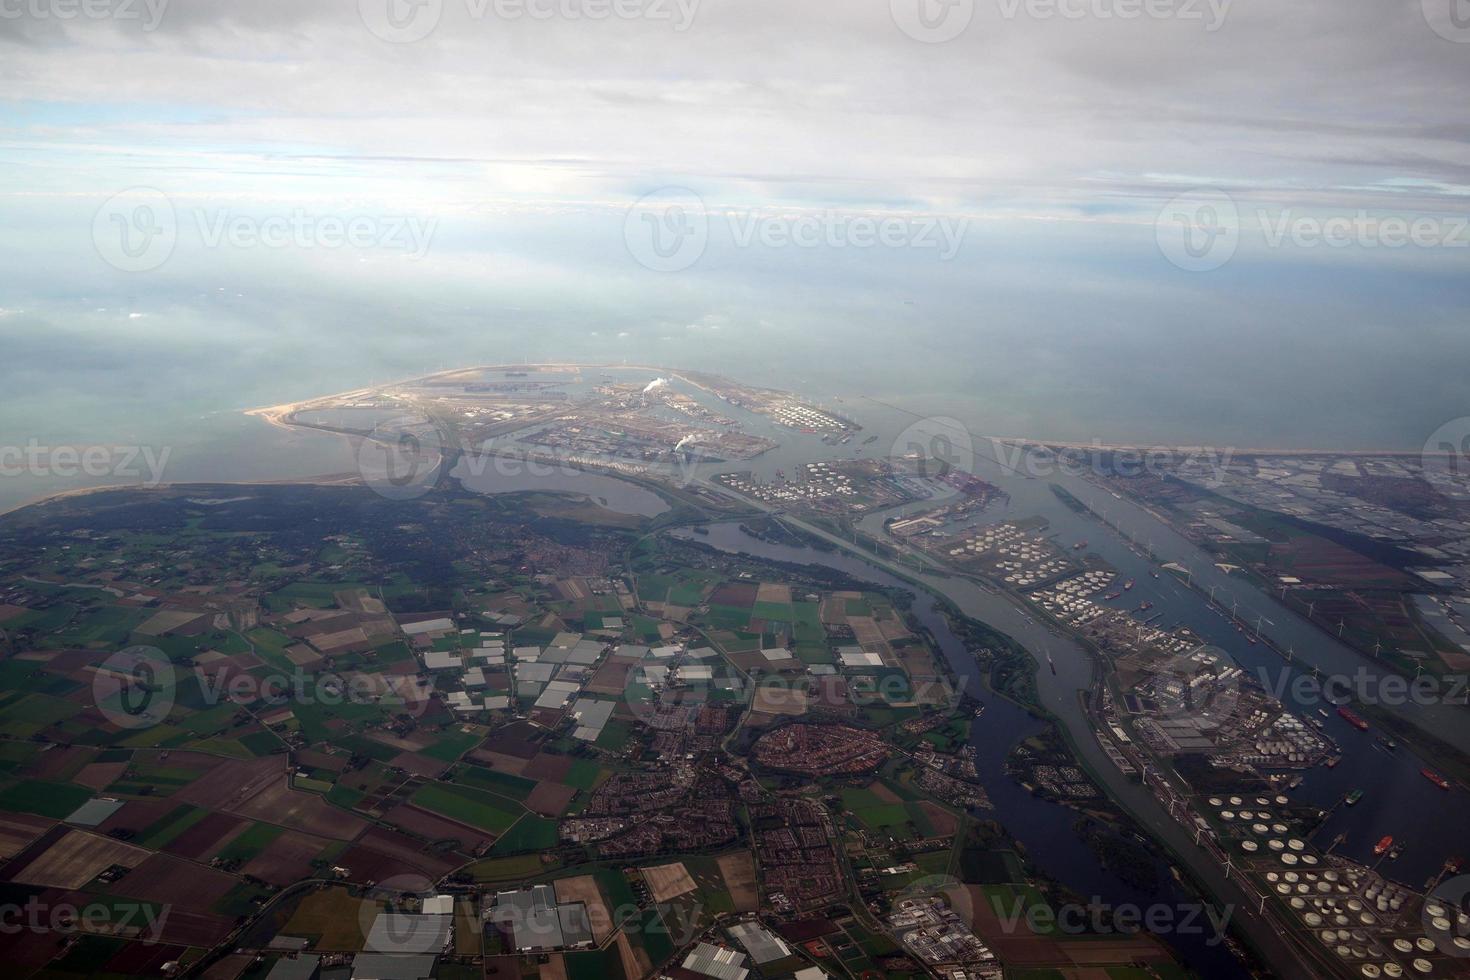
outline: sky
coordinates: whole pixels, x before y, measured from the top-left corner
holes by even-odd
[[[1460,0],[419,0],[0,0],[0,340],[10,423],[0,416],[0,442],[146,431],[150,419],[195,417],[470,361],[558,358],[688,364],[776,382],[848,386],[928,412],[972,401],[976,427],[998,434],[1263,445],[1413,447],[1445,420],[1470,413],[1462,367],[1470,353],[1470,99],[1470,9]]]

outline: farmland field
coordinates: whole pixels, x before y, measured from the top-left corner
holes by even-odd
[[[417,806],[498,834],[504,833],[524,811],[518,804],[504,797],[471,787],[429,782],[414,794],[413,801]]]

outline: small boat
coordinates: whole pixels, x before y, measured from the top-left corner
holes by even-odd
[[[1393,844],[1393,836],[1386,835],[1374,846],[1374,856],[1381,856],[1389,850]]]
[[[1088,541],[1085,539],[1072,546],[1074,551],[1080,551],[1088,547]]]
[[[1421,769],[1421,774],[1427,779],[1443,790],[1447,791],[1451,789],[1451,785],[1447,779],[1437,772],[1427,767]]]
[[[1161,577],[1159,572],[1151,570],[1149,574],[1155,579],[1159,579]]]
[[[1376,740],[1380,746],[1390,751],[1396,750],[1397,746],[1396,741],[1390,738],[1379,736]]]
[[[1047,657],[1047,662],[1053,675],[1058,674],[1050,652],[1048,650]]]
[[[1365,792],[1361,789],[1355,789],[1346,796],[1345,801],[1346,805],[1351,806],[1356,805],[1362,798]]]
[[[1336,713],[1350,724],[1362,731],[1367,731],[1370,727],[1367,722],[1346,706],[1339,706]]]
[[[1324,718],[1330,717],[1329,714],[1325,708],[1318,708],[1318,713]]]

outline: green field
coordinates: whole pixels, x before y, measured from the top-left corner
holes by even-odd
[[[451,778],[453,782],[492,792],[520,802],[524,801],[536,785],[536,781],[474,765],[461,765],[452,772]]]
[[[91,798],[91,790],[76,785],[39,780],[23,780],[0,791],[0,810],[13,810],[61,819],[66,817]]]
[[[538,852],[550,849],[558,843],[558,822],[553,819],[547,819],[528,814],[519,821],[494,844],[491,854],[510,854],[532,851]]]
[[[439,783],[427,783],[414,794],[412,800],[415,805],[444,815],[456,820],[500,834],[508,830],[525,811],[515,802],[492,793],[470,787]]]
[[[154,850],[160,849],[207,816],[209,811],[186,805],[181,805],[147,827],[143,829],[135,843],[142,847]]]
[[[243,863],[255,857],[284,832],[284,828],[270,824],[256,823],[243,832],[223,848],[217,856],[224,860],[237,860]]]

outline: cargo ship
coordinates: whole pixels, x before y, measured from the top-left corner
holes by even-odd
[[[1147,611],[1153,608],[1154,604],[1150,601],[1146,600],[1139,604],[1138,611]]]
[[[1367,731],[1370,727],[1367,722],[1349,708],[1345,706],[1340,706],[1336,709],[1339,716],[1361,731]]]
[[[1124,583],[1123,588],[1124,592],[1130,591],[1134,588],[1135,584],[1135,580],[1129,579]]]
[[[1072,546],[1074,551],[1080,551],[1088,547],[1088,541],[1085,539]]]
[[[1341,755],[1333,755],[1326,760],[1325,765],[1328,769],[1335,768],[1341,761]]]
[[[1393,846],[1393,837],[1390,835],[1386,835],[1378,841],[1373,850],[1375,856],[1380,857],[1388,851]]]
[[[1447,791],[1451,789],[1451,785],[1447,779],[1432,769],[1426,767],[1421,770],[1421,774],[1427,779],[1443,790]]]
[[[1363,789],[1354,789],[1345,798],[1346,805],[1351,806],[1355,805],[1360,801],[1364,794]]]

